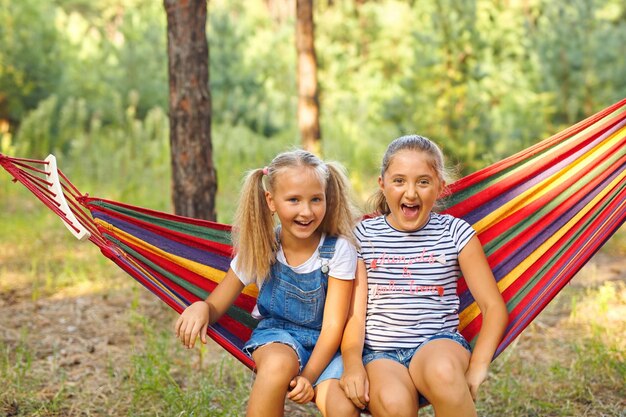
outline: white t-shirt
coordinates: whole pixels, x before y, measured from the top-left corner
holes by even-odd
[[[353,244],[341,237],[336,240],[334,256],[329,261],[328,265],[329,269],[329,276],[337,279],[346,280],[353,280],[355,276],[357,257],[356,249]],[[318,250],[327,235],[323,234],[318,245],[318,249],[315,250],[310,258],[302,264],[297,266],[288,265],[281,245],[277,254],[277,261],[287,266],[297,273],[302,274],[312,272],[322,267],[322,261]],[[237,263],[238,256],[235,256],[231,262],[230,266],[235,274],[244,285],[248,285],[252,283],[252,279],[246,277],[238,270]],[[256,282],[258,288],[261,288],[264,277]]]

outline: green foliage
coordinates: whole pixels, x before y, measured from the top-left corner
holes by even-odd
[[[626,4],[621,0],[526,1],[516,2],[433,0],[414,1],[382,0],[363,2],[316,2],[315,14],[324,156],[345,164],[359,200],[364,201],[374,189],[382,152],[390,140],[404,133],[421,133],[438,141],[464,174],[514,153],[615,102],[626,97]],[[167,108],[166,22],[162,2],[150,0],[0,0],[0,153],[41,158],[54,151],[61,167],[80,189],[133,204],[169,211],[170,171]],[[241,181],[247,170],[264,166],[277,152],[297,146],[295,53],[293,16],[274,17],[263,0],[216,0],[209,3],[210,84],[213,103],[213,151],[219,180],[217,206],[219,221],[231,223]],[[613,397],[624,397],[623,329],[606,329],[610,304],[623,290],[611,292],[608,287],[574,306],[579,313],[582,305],[603,307],[581,316],[602,318],[588,325],[588,338],[557,337],[551,346],[541,346],[531,358],[506,354],[499,358],[477,404],[481,415],[574,415],[594,409],[600,415],[620,415]],[[183,360],[169,333],[154,331],[159,325],[136,316],[130,323],[148,342],[130,353],[130,363],[124,371],[111,362],[108,377],[116,395],[98,395],[105,400],[92,413],[117,407],[134,415],[241,415],[241,399],[247,397],[249,374],[227,359],[201,369]],[[0,266],[1,284],[26,288],[34,300],[108,276],[103,257],[94,262],[84,249],[68,250],[58,235],[40,232],[62,226],[35,210],[6,177],[0,181],[0,208],[5,218],[0,229],[0,253],[23,252],[22,258],[7,256]],[[12,415],[71,415],[66,408],[81,391],[67,384],[62,370],[53,376],[59,388],[42,392],[46,376],[32,363],[39,358],[28,342],[39,337],[22,330],[17,339],[0,343],[0,377],[8,388],[0,394],[0,409]],[[624,233],[619,231],[611,243],[617,252],[624,253]],[[558,352],[548,359],[544,352]]]
[[[59,29],[67,45],[64,76],[55,93],[64,101],[73,97],[80,97],[86,101],[90,113],[94,113],[106,123],[120,123],[120,115],[110,105],[122,100],[121,107],[131,105],[127,100],[131,93],[137,94],[138,101],[133,104],[141,118],[152,108],[158,106],[164,108],[167,103],[167,63],[165,17],[161,3],[144,0],[135,0],[131,2],[107,1],[94,2],[64,1],[59,0],[60,6],[56,10]]]
[[[212,8],[209,13],[208,32],[210,55],[210,83],[215,121],[219,124],[234,126],[242,125],[266,138],[280,133],[294,124],[295,111],[292,99],[295,87],[295,74],[290,74],[295,57],[290,46],[293,31],[286,27],[278,28],[278,34],[267,16],[262,14],[258,16],[243,14],[242,6],[235,3],[228,8]],[[276,60],[275,55],[284,56],[286,59]],[[280,76],[285,76],[279,83]]]
[[[565,125],[569,125],[589,115],[599,103],[618,101],[624,97],[624,89],[626,82],[623,76],[617,76],[626,72],[626,63],[622,60],[626,38],[625,4],[615,1],[578,0],[562,4],[545,0],[539,3],[541,13],[534,16],[529,38],[533,47],[537,51],[538,71],[540,78],[539,88],[552,94],[556,113],[553,120],[557,128]]]
[[[61,36],[55,26],[54,16],[54,8],[46,2],[35,0],[27,0],[16,2],[9,0],[0,0],[0,71],[0,120],[5,119],[18,124],[27,111],[36,107],[38,102],[46,98],[61,81],[63,72],[63,60],[59,59],[63,49]]]
[[[563,3],[544,0],[512,2],[432,0],[419,2],[387,0],[372,2],[321,2],[316,5],[316,51],[318,56],[323,154],[346,165],[360,200],[366,199],[375,185],[380,156],[387,143],[403,133],[421,133],[441,143],[452,164],[464,175],[524,148],[626,96],[626,62],[622,59],[626,42],[626,5],[618,0],[578,0]],[[165,209],[170,206],[165,193],[152,193],[153,184],[169,189],[169,154],[167,118],[166,25],[162,3],[146,0],[57,0],[50,2],[0,0],[0,42],[0,118],[11,121],[9,132],[2,130],[2,151],[37,158],[55,151],[66,173],[77,175],[102,194]],[[213,105],[214,158],[219,178],[218,216],[228,222],[244,171],[267,163],[274,153],[297,144],[294,15],[276,16],[262,0],[211,1],[206,31],[210,46],[210,83]]]
[[[219,196],[217,203],[218,221],[226,223],[232,223],[235,207],[243,179],[247,171],[268,165],[271,160],[278,152],[298,146],[295,132],[287,133],[268,139],[260,136],[245,126],[215,125],[213,131],[213,141],[216,166],[218,174],[218,192]]]

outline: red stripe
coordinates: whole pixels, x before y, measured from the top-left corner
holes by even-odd
[[[489,265],[493,269],[507,258],[531,242],[551,224],[565,213],[579,201],[587,195],[614,172],[607,169],[596,177],[551,211],[533,224],[526,227],[524,233],[521,233],[488,256]],[[482,232],[479,237],[483,245],[500,236],[522,221],[536,210],[551,200],[559,193],[578,178],[574,178],[565,184],[545,195],[539,201],[528,204],[521,210],[502,220],[490,228]],[[468,290],[465,280],[459,280],[458,293],[461,294]],[[613,165],[616,168],[626,163],[626,154]]]
[[[497,183],[484,189],[476,193],[472,197],[446,209],[446,213],[450,214],[456,217],[462,217],[504,192],[521,184],[571,155],[595,140],[607,130],[621,122],[626,116],[626,111],[619,119],[608,122],[595,128],[585,136],[577,139],[576,141],[572,140],[566,146],[559,150],[558,154],[550,153],[534,162],[522,171],[508,177],[499,179]],[[457,188],[456,183],[451,186],[450,192],[456,192],[461,190]]]
[[[180,314],[185,308],[177,303],[166,293],[159,287],[139,273],[121,258],[113,251],[106,247],[101,248],[103,254],[117,264],[121,268],[139,282],[144,285],[153,293],[170,307]],[[227,328],[238,338],[243,341],[247,340],[250,336],[251,330],[242,325],[241,323],[227,316],[223,316],[218,322],[226,328]],[[247,358],[247,356],[216,332],[207,330],[207,333],[217,342],[221,344],[220,340],[227,344],[222,346],[241,360]],[[197,301],[200,299],[192,294],[191,301]]]
[[[181,306],[168,296],[162,292],[160,288],[154,285],[153,283],[146,279],[123,260],[120,257],[114,250],[106,246],[100,246],[101,252],[108,258],[114,262],[136,280],[147,287],[152,292],[160,298],[164,302],[173,309],[180,314],[184,310],[185,306]]]
[[[549,225],[561,216],[613,174],[614,170],[606,170],[593,179],[573,194],[566,200],[531,226],[525,228],[526,233],[521,234],[515,239],[509,242],[489,256],[490,264],[496,265],[533,239]],[[549,192],[541,198],[546,202],[531,203],[513,216],[505,219],[488,230],[481,234],[481,238],[486,237],[486,242],[490,241],[499,234],[501,235],[533,213],[535,206],[546,204],[561,191]],[[613,165],[614,169],[626,163],[626,154]],[[558,188],[563,189],[569,186],[572,181],[568,181],[564,186]]]
[[[117,206],[155,217],[182,223],[195,225],[217,230],[227,231],[231,231],[232,227],[231,225],[224,224],[216,222],[171,214],[131,205],[100,198],[87,198],[85,202],[89,205],[94,202],[102,202]]]
[[[209,327],[207,333],[213,340],[242,363],[252,370],[256,367],[252,359],[240,350],[240,349],[233,345],[225,338],[215,330]]]
[[[601,119],[612,113],[616,110],[626,105],[626,99],[624,99],[576,124],[531,147],[492,165],[467,176],[450,185],[450,191],[454,193],[469,187],[482,181],[522,161],[555,145],[587,128],[587,127],[596,123]],[[616,118],[618,122],[622,120],[626,117],[626,112]]]
[[[183,267],[165,258],[153,253],[122,239],[121,240],[132,249],[159,266],[190,283],[196,287],[208,292],[213,292],[218,284],[210,279]],[[253,309],[257,300],[253,297],[242,293],[236,300],[235,305],[245,310],[250,313]],[[175,285],[179,286],[166,277],[162,277]]]
[[[208,251],[215,254],[228,257],[232,257],[232,246],[186,234],[135,218],[110,209],[93,205],[89,205],[91,212],[100,212],[138,226],[143,229],[150,231],[160,236],[163,236],[170,240],[199,249]]]
[[[586,257],[579,254],[575,258],[575,263],[569,266],[565,275],[557,281],[556,277],[573,254],[580,250],[582,244],[568,246],[565,252],[558,257],[559,261],[543,274],[542,278],[533,283],[531,291],[510,311],[509,317],[514,318],[516,323],[521,322],[528,316],[532,320],[551,300],[566,283],[572,278],[603,242],[598,239],[593,239],[594,245],[588,246],[585,251]],[[577,226],[570,229],[545,253],[501,293],[506,303],[507,303],[526,286],[539,270],[562,249],[590,218],[596,216],[590,225],[584,229],[583,233],[576,238],[576,242],[587,242],[590,236],[597,233],[601,234],[609,229],[606,220],[624,208],[623,196],[619,199],[608,194],[603,200],[598,202],[597,207],[601,206],[606,200],[610,201],[608,206],[598,213],[592,210],[582,217]],[[473,339],[480,330],[483,315],[479,315],[470,322],[462,331],[463,335],[469,340]],[[515,332],[520,332],[524,329],[519,327],[523,324],[515,324],[506,334],[518,336]],[[621,223],[626,213],[622,213],[621,218],[616,222]],[[532,313],[531,309],[536,305],[540,307]],[[602,227],[600,233],[595,230]],[[618,187],[623,185],[624,179]],[[549,283],[545,289],[542,287]]]
[[[522,222],[528,217],[548,204],[566,190],[570,188],[584,177],[589,175],[589,171],[597,167],[607,159],[609,155],[606,155],[589,164],[589,169],[578,173],[566,179],[563,183],[556,187],[551,188],[549,192],[543,195],[534,201],[527,203],[519,210],[501,220],[480,234],[480,239],[483,244],[489,243],[494,239]],[[626,162],[626,154],[612,164],[613,170],[606,170],[591,180],[579,190],[541,219],[535,224],[526,228],[530,231],[537,231],[531,236],[526,236],[524,243],[540,232],[541,228],[552,222],[553,219],[557,218],[578,202],[580,198],[592,191],[607,178],[613,173],[613,171]],[[626,139],[613,147],[619,150],[626,143]],[[496,256],[493,258],[499,261],[499,257]],[[507,251],[511,254],[511,249]],[[611,148],[611,152],[615,150]]]
[[[465,339],[471,342],[479,333],[482,326],[482,314],[480,314],[472,320],[462,331],[461,329],[461,333],[465,338]]]
[[[585,228],[582,234],[576,238],[577,242],[592,243],[583,248],[581,244],[568,246],[563,254],[559,256],[558,261],[533,285],[533,289],[528,294],[513,310],[511,314],[517,317],[517,321],[521,322],[527,318],[531,320],[538,315],[558,292],[580,269],[599,248],[605,240],[599,239],[589,239],[593,235],[606,235],[611,229],[607,220],[619,212],[618,208],[624,205],[623,195],[621,199],[614,199],[589,226]],[[615,223],[621,224],[626,213],[622,212],[621,217]],[[566,234],[567,239],[578,230],[573,229]],[[567,243],[565,235],[561,246]],[[549,282],[545,289],[542,287]]]

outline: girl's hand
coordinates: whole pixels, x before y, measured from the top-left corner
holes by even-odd
[[[298,375],[291,380],[289,387],[290,387],[290,391],[286,397],[299,404],[304,404],[309,402],[313,399],[314,393],[313,387],[308,379],[300,375]]]
[[[365,409],[369,401],[369,383],[365,369],[363,366],[359,367],[346,368],[339,382],[340,386],[344,391],[345,395],[354,403],[354,405],[360,409]]]
[[[186,308],[178,319],[175,325],[175,333],[177,338],[181,340],[182,344],[189,349],[193,348],[196,340],[199,334],[202,343],[207,344],[206,335],[209,319],[209,305],[203,301],[197,301]]]
[[[488,366],[472,366],[471,363],[466,373],[466,378],[471,395],[473,400],[476,401],[479,386],[486,380],[488,372]]]

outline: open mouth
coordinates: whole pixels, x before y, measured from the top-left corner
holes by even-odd
[[[416,204],[401,204],[401,209],[404,215],[405,216],[409,218],[413,218],[418,216],[420,211],[420,205]]]

